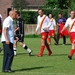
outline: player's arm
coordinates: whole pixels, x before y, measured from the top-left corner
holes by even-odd
[[[38,30],[40,27],[39,20],[39,16],[37,19],[37,26],[35,32],[36,35],[38,31]]]
[[[13,31],[15,32],[21,28],[19,27],[18,27]]]
[[[67,20],[62,30],[61,29],[61,34],[69,25],[69,20]]]

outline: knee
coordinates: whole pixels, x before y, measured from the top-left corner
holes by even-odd
[[[24,43],[19,43],[22,48],[23,44]]]

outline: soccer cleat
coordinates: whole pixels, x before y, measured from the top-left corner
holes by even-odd
[[[29,56],[32,56],[32,52],[33,51],[29,52]]]
[[[72,56],[69,55],[68,57],[71,61],[72,60]]]
[[[48,56],[51,56],[52,52],[50,52],[49,51]]]
[[[41,57],[44,55],[39,54],[36,56]]]

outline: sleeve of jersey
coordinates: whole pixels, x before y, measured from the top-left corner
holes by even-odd
[[[37,19],[37,23],[36,32],[40,27],[39,20],[39,16]]]
[[[51,23],[48,17],[46,18],[47,20],[47,28],[50,28],[51,24]]]
[[[68,27],[69,25],[69,20],[68,18],[65,24],[65,27]]]
[[[55,19],[53,20],[54,26],[56,26],[56,22]]]

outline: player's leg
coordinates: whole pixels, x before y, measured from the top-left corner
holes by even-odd
[[[51,44],[51,38],[48,34],[48,43]]]
[[[67,57],[71,60],[73,55],[75,52],[75,44],[72,44],[72,46],[69,56]]]
[[[32,51],[27,45],[22,42],[19,42],[21,47],[22,47],[26,50],[27,50],[30,56],[32,55]]]
[[[17,37],[15,37],[13,48],[15,57],[17,55],[16,50],[17,52],[17,41],[20,39]]]
[[[41,44],[40,53],[38,55],[39,57],[43,56],[43,54],[45,47],[45,39],[49,38],[48,37],[47,38],[48,34],[44,32],[42,33],[41,34]]]
[[[48,34],[48,43],[51,44],[51,29]]]
[[[48,51],[48,55],[49,57],[52,53],[52,52],[47,42],[47,38],[45,41],[45,45]]]
[[[45,40],[41,39],[41,44],[40,53],[38,54],[38,58],[39,57],[43,56],[43,54],[45,47]]]

